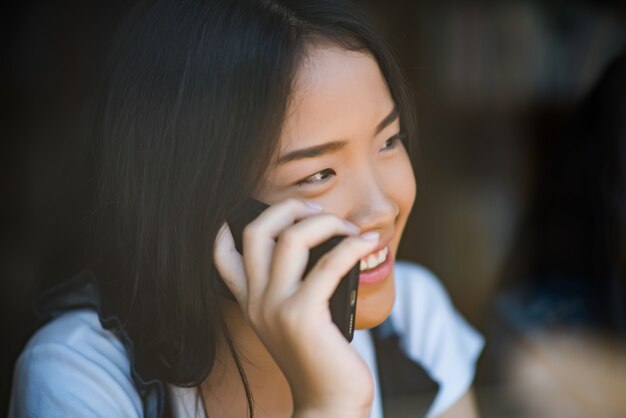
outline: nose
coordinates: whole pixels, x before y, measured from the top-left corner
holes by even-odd
[[[371,180],[352,186],[349,198],[354,204],[349,211],[346,218],[357,225],[362,231],[373,231],[377,230],[381,232],[389,229],[389,226],[393,224],[399,213],[399,205],[385,190],[376,180],[370,179]]]

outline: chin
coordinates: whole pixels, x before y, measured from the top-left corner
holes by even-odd
[[[371,286],[361,286],[358,292],[355,327],[357,329],[370,329],[379,325],[389,316],[395,302],[395,286],[392,273],[392,275],[379,285]]]

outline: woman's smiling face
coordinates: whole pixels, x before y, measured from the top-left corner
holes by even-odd
[[[357,305],[356,327],[361,329],[375,327],[388,316],[395,301],[393,265],[402,233],[415,198],[416,189],[414,176],[409,158],[401,139],[400,123],[395,105],[383,76],[375,59],[369,54],[344,50],[334,46],[318,46],[309,51],[297,74],[282,130],[277,158],[270,168],[263,189],[257,197],[270,204],[292,197],[316,201],[321,204],[326,212],[335,214],[360,226],[361,232],[380,231],[380,251],[373,252],[380,262],[388,251],[387,262],[361,275]]]

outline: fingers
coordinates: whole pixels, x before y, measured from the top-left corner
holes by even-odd
[[[378,244],[380,236],[377,232],[369,232],[358,237],[348,237],[341,241],[334,249],[323,256],[314,266],[304,280],[301,286],[300,291],[303,298],[322,298],[326,300],[330,299],[338,284],[342,277],[346,275],[355,264],[360,259],[372,252]]]
[[[243,265],[243,259],[235,247],[233,236],[226,222],[220,229],[217,235],[214,248],[214,262],[217,270],[223,280],[240,304],[247,299],[247,280]]]
[[[266,287],[270,276],[270,270],[275,244],[275,240],[283,230],[302,218],[321,212],[321,206],[295,199],[287,199],[268,208],[253,221],[244,228],[243,237],[244,255],[244,266],[247,277],[254,279],[248,281],[248,294],[255,298],[261,295]]]
[[[266,293],[268,299],[283,299],[294,293],[300,285],[301,279],[308,261],[310,249],[335,236],[357,235],[360,231],[357,226],[334,215],[324,214],[309,217],[282,231],[278,238],[271,267],[270,275],[271,279],[267,287]]]
[[[358,238],[359,228],[335,215],[319,214],[322,208],[299,200],[289,199],[268,208],[243,230],[244,256],[237,252],[231,232],[227,224],[223,225],[218,234],[214,252],[216,268],[239,303],[249,312],[255,311],[258,306],[277,307],[297,293],[296,299],[303,297],[310,301],[324,302],[330,298],[341,278],[362,258],[375,249],[379,238],[378,233],[368,233]],[[318,261],[307,275],[305,281],[301,280],[308,261],[310,249],[337,235],[348,236]]]

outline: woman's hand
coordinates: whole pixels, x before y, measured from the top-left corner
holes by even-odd
[[[214,256],[217,269],[239,303],[248,322],[271,354],[289,382],[293,396],[295,416],[368,416],[374,392],[373,376],[367,366],[332,321],[329,309],[329,300],[342,277],[362,258],[374,250],[379,238],[378,233],[369,233],[359,236],[359,228],[335,215],[325,214],[315,203],[289,199],[270,207],[244,229],[243,240],[243,256],[236,251],[231,231],[225,223],[217,237]],[[310,249],[336,235],[348,235],[336,247],[322,257],[302,280]]]

